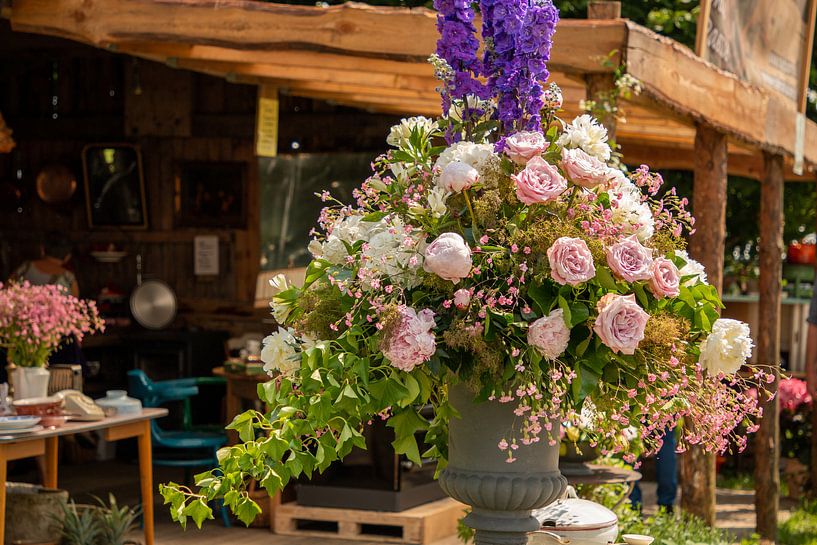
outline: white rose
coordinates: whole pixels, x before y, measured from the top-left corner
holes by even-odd
[[[345,259],[348,255],[346,247],[343,241],[338,236],[330,235],[322,246],[322,257],[334,265],[341,265],[345,263]]]
[[[267,336],[263,341],[263,348],[260,355],[261,359],[264,363],[263,369],[268,375],[273,376],[276,372],[280,372],[283,376],[293,376],[300,367],[300,354],[298,350],[298,343],[295,337],[292,329],[279,327],[277,331]]]
[[[575,118],[571,124],[565,126],[565,130],[556,142],[563,147],[572,149],[575,148],[580,148],[588,154],[602,161],[608,161],[611,155],[611,151],[607,142],[608,136],[606,128],[600,124],[590,114],[585,114]]]
[[[386,140],[389,145],[399,148],[407,144],[410,138],[412,130],[416,130],[422,135],[428,135],[437,129],[437,122],[422,116],[407,118],[402,119],[400,123],[392,127]]]
[[[447,191],[457,193],[462,191],[468,189],[478,182],[479,178],[479,174],[477,170],[470,165],[460,161],[453,161],[444,167],[438,179],[438,186]]]
[[[429,192],[428,199],[428,203],[432,216],[436,218],[442,217],[447,211],[446,202],[451,193],[440,187],[435,187]]]
[[[753,346],[749,326],[745,323],[731,319],[717,319],[713,325],[711,334],[701,343],[700,365],[712,375],[717,375],[721,373],[725,375],[731,375],[737,372],[751,356]]]
[[[693,276],[682,283],[682,285],[689,287],[699,283],[708,284],[706,271],[702,264],[691,258],[685,250],[676,250],[675,254],[683,259],[686,263],[679,271],[679,275],[682,280],[684,277]]]
[[[284,274],[279,274],[268,281],[273,290],[270,305],[274,318],[279,324],[284,322],[288,316],[291,310],[291,304],[288,302],[284,302],[275,296],[289,288],[288,282]]]

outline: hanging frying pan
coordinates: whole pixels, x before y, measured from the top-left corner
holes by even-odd
[[[137,286],[130,297],[130,307],[132,314],[138,323],[148,329],[156,330],[165,328],[174,320],[177,310],[177,301],[173,291],[164,281],[153,279],[142,281],[142,264],[141,255],[137,255]]]

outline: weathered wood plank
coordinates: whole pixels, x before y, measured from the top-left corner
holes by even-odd
[[[761,187],[759,261],[759,315],[763,317],[763,327],[756,333],[758,362],[770,366],[776,380],[767,387],[775,394],[779,380],[780,346],[782,256],[784,251],[783,238],[784,213],[783,208],[783,160],[782,156],[765,153],[764,157],[765,173]],[[772,400],[766,399],[763,405],[764,412],[756,438],[755,460],[755,483],[756,529],[761,538],[761,543],[775,544],[777,533],[777,520],[780,488],[779,461],[780,454],[779,399],[775,395]]]
[[[725,235],[725,212],[728,156],[726,136],[708,125],[698,125],[696,132],[694,159],[694,179],[693,212],[696,217],[697,230],[690,240],[689,250],[692,257],[700,262],[706,269],[709,282],[720,292],[722,288]],[[712,526],[715,521],[715,458],[713,454],[707,454],[699,447],[691,447],[681,458],[681,505],[684,510],[700,517]]]

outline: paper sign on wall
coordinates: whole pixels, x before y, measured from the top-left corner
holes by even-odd
[[[194,239],[194,274],[197,276],[211,276],[219,274],[219,240],[217,236],[205,235],[207,236],[196,236]]]
[[[256,136],[255,140],[256,148],[256,155],[260,157],[273,157],[277,156],[278,138],[279,106],[278,91],[276,87],[262,84],[259,88],[256,117]]]

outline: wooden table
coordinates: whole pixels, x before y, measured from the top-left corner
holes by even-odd
[[[45,456],[45,487],[56,488],[58,484],[58,445],[59,437],[90,431],[101,430],[106,441],[116,441],[129,438],[137,438],[145,545],[154,545],[153,485],[150,421],[167,415],[168,410],[160,408],[143,409],[140,414],[108,417],[97,422],[69,422],[59,428],[51,428],[23,436],[0,434],[0,544],[4,543],[6,495],[5,486],[7,478],[7,462],[29,457]]]

